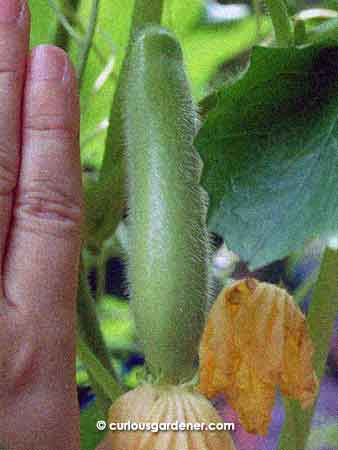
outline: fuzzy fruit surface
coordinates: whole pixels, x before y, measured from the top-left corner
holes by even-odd
[[[129,278],[131,289],[132,306],[138,331],[143,344],[147,363],[153,375],[165,382],[178,383],[188,379],[194,374],[194,363],[197,358],[199,341],[204,323],[204,310],[207,294],[207,234],[205,221],[206,215],[206,196],[199,184],[201,172],[201,162],[193,147],[197,118],[184,68],[181,50],[176,38],[163,28],[152,26],[140,32],[136,37],[130,53],[124,107],[127,150],[128,194],[129,210]]]

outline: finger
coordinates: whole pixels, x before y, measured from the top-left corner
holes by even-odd
[[[0,0],[0,302],[3,296],[2,281],[2,269],[11,214],[14,190],[17,182],[19,163],[19,156],[21,129],[21,104],[25,64],[28,47],[29,23],[29,12],[26,4],[16,0]]]
[[[53,448],[57,450],[68,448],[78,448],[78,417],[75,380],[75,301],[78,275],[77,271],[81,241],[80,232],[82,217],[81,169],[80,165],[78,135],[79,125],[79,110],[74,70],[64,52],[52,46],[40,46],[33,51],[28,61],[23,106],[21,164],[3,273],[4,290],[13,307],[16,326],[15,340],[21,342],[14,373],[15,385],[20,392],[27,391],[23,407],[19,409],[14,404],[16,420],[20,425],[20,433],[15,429],[17,439],[27,444],[26,448]],[[40,412],[30,417],[30,422],[25,422],[29,410]],[[45,429],[49,438],[52,442],[46,447],[47,439]],[[31,426],[36,431],[33,436],[30,430]]]
[[[82,216],[81,170],[80,165],[78,136],[79,126],[79,110],[74,71],[63,50],[50,46],[40,46],[33,51],[28,63],[23,112],[22,154],[16,201],[14,207],[12,228],[5,266],[5,282],[7,296],[24,311],[33,312],[47,322],[54,321],[60,312],[73,310],[73,303],[77,282],[77,270],[80,247],[80,231]]]

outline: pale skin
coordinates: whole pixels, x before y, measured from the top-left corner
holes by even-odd
[[[79,106],[75,72],[66,54],[61,50],[52,46],[41,46],[28,52],[30,17],[26,1],[12,0],[0,0],[0,269],[0,443],[10,450],[80,450],[79,425],[79,413],[75,380],[75,345],[76,297],[83,211],[79,139]],[[103,445],[100,450],[110,448]]]

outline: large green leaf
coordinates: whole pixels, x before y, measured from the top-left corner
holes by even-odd
[[[337,125],[338,103],[338,79],[337,75],[338,59],[338,48],[309,47],[301,49],[283,49],[258,47],[254,49],[249,70],[237,83],[225,88],[206,100],[203,106],[211,110],[197,138],[197,145],[205,164],[202,182],[210,196],[210,228],[224,237],[227,244],[254,268],[285,256],[302,245],[306,239],[337,230],[338,206],[337,196],[338,176],[338,129]]]

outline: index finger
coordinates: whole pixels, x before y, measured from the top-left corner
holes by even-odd
[[[78,133],[79,129],[79,109],[75,74],[67,56],[62,50],[49,46],[40,46],[33,51],[28,63],[28,74],[25,89],[23,116],[22,151],[20,172],[13,214],[12,226],[4,268],[4,284],[8,298],[23,311],[35,314],[35,319],[41,317],[45,324],[59,316],[61,311],[74,312],[74,299],[77,283],[77,271],[81,242],[82,198],[81,172]]]

